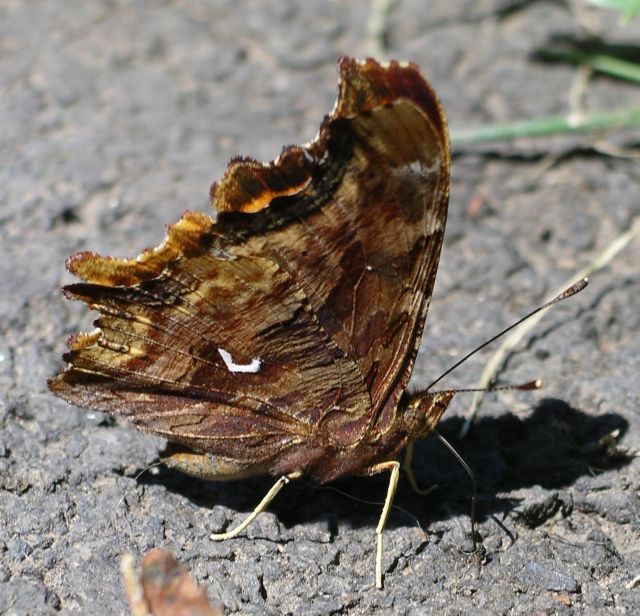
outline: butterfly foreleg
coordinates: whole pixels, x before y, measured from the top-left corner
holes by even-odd
[[[366,470],[363,474],[369,475],[373,475],[387,471],[391,472],[387,493],[382,511],[376,530],[377,541],[376,562],[376,588],[382,588],[382,573],[383,533],[395,494],[398,482],[400,463],[396,461],[387,461],[375,465]]]
[[[266,509],[279,492],[289,481],[300,477],[301,473],[296,471],[287,475],[281,476],[274,484],[254,510],[237,526],[229,531],[222,533],[214,533],[209,537],[213,540],[224,540],[234,538],[250,525],[257,516]]]
[[[402,469],[405,473],[408,481],[413,492],[419,495],[428,495],[438,487],[434,485],[427,488],[421,488],[418,484],[414,474],[412,465],[413,461],[414,444],[415,440],[410,440],[405,450],[405,454]]]

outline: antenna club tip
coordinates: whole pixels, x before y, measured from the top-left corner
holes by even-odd
[[[537,379],[532,381],[522,384],[515,388],[522,391],[527,391],[541,389],[543,385],[542,379]]]
[[[547,308],[554,304],[570,297],[578,293],[583,290],[587,287],[589,282],[588,278],[584,277],[567,288],[553,299],[548,302],[541,307],[543,308]]]

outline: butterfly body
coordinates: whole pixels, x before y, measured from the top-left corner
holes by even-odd
[[[376,426],[359,441],[348,445],[337,444],[329,435],[318,431],[313,438],[304,438],[279,452],[265,464],[238,463],[237,458],[198,453],[188,448],[170,443],[163,454],[163,462],[168,466],[197,477],[210,480],[226,481],[267,474],[279,476],[298,472],[320,483],[325,483],[349,475],[365,475],[378,464],[396,458],[409,442],[425,436],[434,429],[453,396],[453,392],[443,392],[436,394],[429,394],[427,399],[421,398],[419,403],[413,410],[404,405],[399,406],[390,425],[383,428]]]
[[[66,296],[82,301],[100,313],[94,332],[72,336],[65,359],[69,366],[49,384],[53,392],[72,403],[123,417],[141,430],[166,437],[173,449],[166,462],[186,472],[216,479],[236,479],[258,474],[286,475],[304,474],[323,483],[348,474],[372,474],[394,459],[407,443],[432,431],[453,394],[419,394],[411,398],[405,393],[419,346],[443,242],[449,192],[450,151],[445,116],[433,90],[413,64],[340,61],[340,92],[335,108],[323,121],[316,139],[305,146],[288,146],[275,161],[265,164],[242,158],[232,160],[222,180],[211,187],[211,200],[218,218],[188,212],[169,231],[163,244],[132,259],[116,259],[84,252],[69,258],[67,268],[84,282],[65,287]]]

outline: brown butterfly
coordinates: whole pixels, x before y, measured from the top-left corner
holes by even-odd
[[[67,268],[85,282],[64,287],[65,296],[80,300],[101,313],[93,332],[73,335],[64,358],[70,365],[48,384],[53,392],[71,403],[124,417],[139,429],[165,437],[173,444],[165,464],[199,477],[225,481],[269,473],[280,478],[253,513],[238,528],[213,538],[235,537],[265,507],[288,480],[303,475],[322,483],[347,475],[392,474],[377,530],[376,585],[382,586],[382,533],[398,482],[398,453],[433,430],[455,393],[406,392],[419,344],[434,284],[445,228],[449,190],[450,150],[446,120],[436,94],[413,63],[340,60],[339,96],[333,112],[323,120],[317,138],[303,147],[290,146],[268,165],[244,158],[232,159],[222,180],[210,188],[217,219],[191,211],[170,228],[163,244],[127,261],[83,252],[68,258]]]

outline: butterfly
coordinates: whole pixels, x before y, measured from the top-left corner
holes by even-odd
[[[304,475],[322,484],[344,476],[390,472],[388,492],[377,529],[376,586],[382,587],[383,531],[399,479],[398,453],[433,431],[455,393],[407,392],[432,294],[445,231],[450,181],[450,148],[446,118],[434,90],[413,63],[339,60],[339,95],[333,111],[323,119],[316,139],[303,146],[287,146],[276,160],[265,164],[244,157],[232,159],[223,178],[211,187],[211,201],[218,217],[189,211],[169,229],[163,244],[132,259],[117,259],[83,251],[70,257],[65,266],[83,282],[65,286],[63,294],[99,312],[94,331],[71,336],[64,359],[69,365],[49,383],[50,390],[68,402],[125,418],[140,430],[165,437],[170,444],[164,464],[192,475],[213,480],[233,480],[266,474],[279,478],[253,513],[236,529],[213,537],[217,539],[238,535],[290,480]]]

